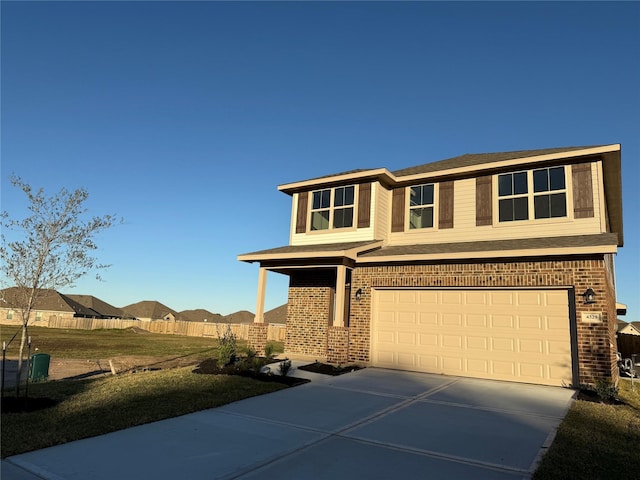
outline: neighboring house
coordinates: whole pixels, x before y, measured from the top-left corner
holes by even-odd
[[[618,321],[618,333],[624,334],[635,335],[640,335],[640,322],[631,322],[627,323],[627,322]]]
[[[95,312],[97,318],[108,319],[119,319],[123,318],[123,310],[109,304],[98,298],[91,295],[84,295],[68,294],[67,297],[84,306],[85,307],[90,309]]]
[[[197,322],[220,323],[224,322],[223,316],[217,313],[213,313],[207,310],[203,309],[195,309],[193,310],[185,310],[178,313],[178,315],[182,321]]]
[[[121,309],[125,316],[138,319],[139,320],[147,320],[151,321],[158,320],[173,321],[180,320],[178,313],[174,310],[156,301],[143,301],[126,306]]]
[[[60,293],[54,290],[48,289],[39,291],[37,301],[31,315],[29,325],[42,325],[47,326],[52,319],[67,319],[76,317],[91,318],[101,318],[99,313],[77,302],[69,296]],[[22,303],[20,299],[21,291],[16,287],[11,287],[0,291],[0,321],[7,323],[18,324],[22,324],[22,316],[20,306]]]
[[[238,260],[260,263],[255,321],[250,327],[250,344],[259,351],[265,343],[264,304],[267,270],[290,276],[285,354],[342,363],[359,362],[379,367],[553,385],[591,384],[598,378],[617,380],[615,328],[617,311],[624,310],[616,301],[613,257],[623,244],[620,144],[466,155],[391,172],[385,168],[353,171],[285,184],[277,188],[293,198],[288,246],[239,255]]]

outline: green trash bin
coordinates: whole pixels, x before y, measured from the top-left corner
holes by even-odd
[[[50,361],[50,355],[43,353],[39,353],[31,356],[31,359],[29,367],[29,380],[33,382],[45,381],[48,377],[48,373]]]

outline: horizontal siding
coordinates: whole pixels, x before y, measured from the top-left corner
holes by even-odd
[[[387,238],[390,231],[391,199],[392,195],[391,191],[383,187],[379,183],[375,183],[371,186],[373,187],[372,198],[372,208],[375,212],[375,218],[372,210],[372,215],[374,230],[374,237],[378,240],[383,240]]]
[[[389,239],[389,245],[401,245],[427,243],[435,243],[532,238],[540,237],[542,235],[563,236],[582,235],[603,233],[600,224],[600,188],[594,188],[594,204],[595,214],[593,218],[551,220],[547,221],[513,222],[506,224],[483,226],[476,226],[476,211],[475,178],[455,181],[454,194],[454,228],[441,230],[436,228],[417,231],[391,233]],[[592,170],[594,187],[602,182],[597,176],[596,164],[592,163]],[[572,217],[572,199],[570,191],[567,198],[568,212]]]
[[[298,195],[294,193],[292,201],[290,232],[290,245],[308,245],[375,240],[388,240],[389,245],[494,240],[525,238],[534,238],[549,234],[556,236],[566,236],[605,233],[606,218],[601,201],[603,188],[597,162],[592,162],[591,167],[594,189],[594,217],[590,218],[524,222],[512,222],[508,224],[476,226],[476,182],[475,178],[454,181],[454,228],[440,230],[436,228],[405,232],[391,233],[391,205],[392,191],[386,189],[376,182],[372,183],[371,202],[371,223],[369,228],[340,230],[329,232],[320,232],[295,234]],[[572,216],[572,194],[569,188],[567,198],[567,213]],[[568,174],[569,182],[572,176]]]

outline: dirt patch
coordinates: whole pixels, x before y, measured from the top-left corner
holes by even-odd
[[[319,362],[315,362],[308,365],[297,367],[298,369],[315,373],[323,374],[327,375],[336,376],[355,371],[360,369],[364,367],[354,365],[344,366],[336,366]]]

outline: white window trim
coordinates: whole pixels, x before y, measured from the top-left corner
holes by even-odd
[[[318,234],[322,234],[353,231],[357,230],[357,221],[359,198],[359,189],[357,184],[351,184],[347,185],[339,185],[334,187],[320,188],[310,191],[309,196],[307,212],[307,224],[306,233],[314,235]],[[353,218],[351,227],[345,227],[335,228],[333,225],[334,214],[336,207],[332,205],[334,202],[335,190],[339,188],[345,188],[348,187],[353,187],[354,189]],[[330,189],[330,207],[328,208],[329,212],[329,228],[320,230],[312,230],[312,213],[315,211],[327,210],[325,209],[313,210],[313,193]],[[339,209],[349,208],[344,206],[337,207]]]
[[[411,234],[423,234],[427,232],[433,232],[438,230],[439,218],[439,182],[428,182],[426,183],[421,183],[412,185],[405,187],[405,198],[404,233]],[[410,226],[410,220],[411,200],[410,196],[412,187],[424,186],[422,185],[434,185],[433,219],[433,226],[431,227],[418,228],[412,229]],[[414,208],[420,208],[419,206]]]
[[[546,224],[568,223],[574,221],[573,212],[573,201],[571,177],[571,165],[562,164],[564,165],[555,165],[510,171],[493,175],[492,188],[492,193],[493,227],[512,227],[533,224],[537,225]],[[526,196],[523,194],[499,197],[499,176],[505,174],[515,174],[513,173],[527,172],[527,180],[528,218],[527,220],[507,221],[501,222],[499,219],[499,203],[500,199],[516,198]],[[562,193],[563,191],[566,195],[566,211],[567,215],[563,217],[543,218],[535,219],[534,196],[556,193]],[[548,168],[560,167],[564,167],[565,183],[565,189],[543,192],[533,192],[533,171]]]

